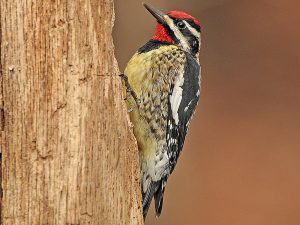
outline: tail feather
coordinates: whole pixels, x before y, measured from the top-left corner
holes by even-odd
[[[143,208],[143,213],[144,219],[146,218],[151,202],[154,195],[156,191],[158,186],[156,182],[151,181],[151,182],[146,192],[146,193],[141,192],[143,193],[143,200],[142,204]]]
[[[167,182],[163,179],[164,180],[159,181],[157,190],[154,194],[155,204],[156,217],[159,217],[161,214],[163,204],[163,200],[165,188],[165,182]]]
[[[143,213],[144,219],[146,218],[152,199],[154,196],[155,204],[156,217],[158,217],[160,216],[162,211],[163,201],[164,194],[167,177],[165,177],[158,181],[151,181],[145,193],[142,190],[143,196],[142,195],[143,199],[142,205],[143,207]]]

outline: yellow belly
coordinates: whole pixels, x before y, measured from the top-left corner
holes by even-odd
[[[161,129],[156,129],[155,135],[149,130],[153,127],[153,123],[149,122],[149,117],[150,119],[155,115],[151,115],[151,109],[156,103],[156,106],[161,104],[163,107],[167,107],[168,92],[169,86],[165,85],[170,82],[164,81],[165,77],[170,77],[168,73],[170,69],[176,70],[180,68],[171,68],[175,65],[185,65],[181,63],[174,63],[175,60],[181,60],[183,52],[178,51],[178,47],[174,45],[167,45],[145,53],[136,53],[128,63],[124,73],[128,78],[129,83],[131,87],[139,99],[142,95],[146,93],[152,95],[154,94],[160,96],[164,94],[167,96],[162,96],[162,99],[166,99],[166,101],[157,103],[156,101],[151,101],[148,105],[142,104],[140,109],[137,107],[135,101],[131,98],[128,104],[129,107],[133,105],[133,110],[130,114],[130,118],[132,123],[135,136],[137,140],[141,158],[153,157],[153,156],[158,148],[158,139],[165,139],[165,128]],[[170,61],[169,56],[174,56]],[[147,96],[143,96],[142,100],[148,97]],[[158,134],[162,138],[156,138]],[[165,123],[167,121],[161,121],[161,123]],[[156,83],[160,81],[160,85]],[[161,101],[160,97],[158,101]],[[161,109],[163,112],[165,109]]]

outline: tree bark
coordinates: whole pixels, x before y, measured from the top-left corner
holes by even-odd
[[[111,34],[114,20],[113,0],[82,0],[78,1],[58,0],[0,0],[1,13],[0,66],[0,102],[2,185],[1,224],[9,225],[38,224],[94,224],[98,225],[131,224],[143,224],[139,180],[138,152],[134,137],[131,131],[128,117],[122,95],[122,88],[117,63],[114,56],[114,48]]]

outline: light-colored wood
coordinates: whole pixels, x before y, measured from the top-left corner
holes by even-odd
[[[113,0],[82,0],[78,1],[56,0],[0,0],[1,14],[1,68],[0,101],[2,168],[2,225],[77,224],[113,225],[118,224],[143,224],[139,181],[138,180],[139,172],[137,147],[131,129],[121,91],[122,87],[118,74],[118,67],[113,53],[114,48],[111,36],[114,18]]]

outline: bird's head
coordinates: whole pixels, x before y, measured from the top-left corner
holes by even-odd
[[[158,23],[156,27],[155,33],[153,37],[154,40],[170,43],[176,45],[195,56],[199,52],[201,41],[201,26],[200,22],[190,15],[184,12],[178,11],[171,11],[166,14],[160,11],[149,5],[144,3],[145,8],[155,17]]]

